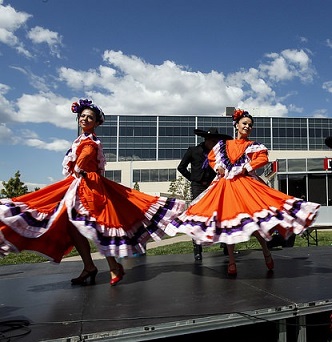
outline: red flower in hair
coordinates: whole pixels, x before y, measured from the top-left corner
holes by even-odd
[[[75,103],[72,103],[71,107],[71,111],[74,113],[78,113],[79,105],[77,102],[73,102]]]
[[[232,117],[233,122],[233,126],[235,126],[236,122],[238,122],[241,117],[242,117],[245,112],[244,110],[239,109],[235,109],[233,114]]]

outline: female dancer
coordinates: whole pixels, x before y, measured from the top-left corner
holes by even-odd
[[[74,245],[81,256],[84,264],[84,269],[80,276],[71,280],[73,285],[79,284],[83,286],[89,278],[91,284],[95,284],[95,278],[98,271],[91,257],[89,239],[93,241],[101,254],[106,257],[110,268],[111,277],[110,284],[115,285],[123,278],[124,272],[122,265],[117,262],[115,257],[122,257],[131,256],[135,253],[145,253],[144,246],[150,237],[157,241],[165,234],[164,229],[169,222],[184,210],[185,201],[148,195],[121,185],[109,180],[103,176],[105,161],[100,140],[95,136],[95,128],[104,122],[104,114],[102,110],[87,99],[78,102],[73,103],[71,108],[77,117],[82,133],[73,143],[66,155],[63,162],[63,172],[65,179],[34,192],[14,198],[0,200],[0,255],[27,250],[35,251],[44,255],[54,262],[59,263],[64,255],[68,254]]]
[[[261,244],[267,268],[272,271],[274,262],[264,240],[270,240],[272,232],[276,230],[286,239],[294,233],[300,234],[311,225],[318,212],[319,204],[305,201],[283,193],[267,186],[256,174],[255,170],[262,167],[268,163],[268,151],[265,146],[249,139],[253,127],[254,119],[247,111],[234,110],[233,121],[237,137],[233,140],[220,140],[210,152],[208,157],[210,165],[219,174],[207,189],[192,202],[186,211],[170,223],[166,229],[168,236],[178,232],[185,233],[195,240],[197,244],[208,245],[222,242],[227,244],[229,256],[228,274],[235,276],[237,271],[234,255],[234,247],[236,243],[248,241],[251,235],[255,236]]]

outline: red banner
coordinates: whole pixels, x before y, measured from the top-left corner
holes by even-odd
[[[325,158],[324,161],[324,169],[327,170],[332,170],[332,158]]]

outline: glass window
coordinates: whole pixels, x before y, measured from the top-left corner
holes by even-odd
[[[158,175],[158,171],[160,170],[154,169],[148,171],[150,171],[150,178],[149,176],[150,182],[158,182],[159,180]]]
[[[150,178],[150,173],[149,171],[151,170],[141,170],[141,182],[149,182]]]
[[[293,172],[297,171],[304,172],[306,171],[306,159],[288,159],[288,172]]]
[[[166,182],[173,181],[176,177],[176,169],[137,169],[133,170],[133,181],[136,182]]]
[[[276,118],[272,117],[272,126],[273,150],[308,150],[307,141],[307,118]]]
[[[207,129],[211,127],[217,127],[220,132],[232,136],[234,135],[234,129],[231,123],[231,116],[210,116],[203,113],[199,116],[172,116],[144,115],[140,116],[128,115],[106,115],[104,124],[96,128],[96,133],[102,142],[107,161],[126,160],[152,160],[181,159],[187,147],[195,144],[197,138],[194,134],[194,128]],[[325,139],[332,130],[332,120],[328,118],[299,118],[277,117],[255,117],[255,121],[252,139],[264,144],[268,149],[279,150],[329,150],[325,143]]]
[[[332,174],[328,174],[327,176],[328,182],[328,206],[332,206]]]
[[[141,173],[140,171],[142,170],[138,170],[137,169],[133,170],[133,182],[141,182]]]
[[[176,180],[176,169],[169,169],[169,177],[168,181],[172,181]]]
[[[320,203],[320,204],[325,206],[327,205],[327,201],[326,186],[325,174],[309,174],[308,177],[308,200],[312,202]]]
[[[256,117],[254,119],[254,123],[253,130],[251,135],[251,139],[254,140],[258,141],[259,143],[264,144],[269,150],[271,147],[271,127],[270,118]]]
[[[277,171],[280,172],[287,172],[287,163],[286,159],[278,159],[277,162]]]
[[[307,162],[307,170],[310,171],[323,171],[324,169],[324,159],[320,158],[316,158],[314,159],[308,159]]]
[[[163,169],[160,169],[159,172],[159,180],[160,182],[164,182],[169,180],[168,170],[166,169],[167,170]]]
[[[111,149],[105,149],[104,147],[104,155],[105,157],[107,162],[115,162],[116,160],[116,151]]]
[[[287,175],[278,175],[278,187],[279,191],[280,191],[287,194],[288,191],[287,186]]]
[[[220,117],[218,116],[214,117],[204,116],[201,116],[197,117],[197,128],[205,130],[210,128],[212,127],[216,127],[221,134],[225,134],[229,135],[233,137],[234,135],[234,129],[232,125],[232,121],[231,117]]]
[[[331,120],[327,118],[309,118],[308,120],[309,132],[309,137],[310,149],[317,150],[326,150],[327,148],[325,144],[325,137],[329,136],[331,131],[332,131],[332,120]]]
[[[288,194],[296,197],[306,199],[307,195],[306,186],[306,175],[288,175]]]
[[[105,177],[115,182],[120,183],[121,183],[121,170],[106,170],[105,173]]]

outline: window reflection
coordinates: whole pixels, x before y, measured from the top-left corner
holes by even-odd
[[[121,170],[106,170],[105,173],[105,177],[115,182],[120,183],[121,183]]]
[[[326,186],[325,174],[309,174],[308,177],[308,191],[309,189],[308,200],[310,201],[319,203],[326,206],[327,205]]]
[[[170,182],[175,180],[176,178],[176,169],[137,169],[133,170],[133,181],[136,182]]]
[[[302,171],[302,172],[306,170],[306,159],[288,159],[288,172]]]

